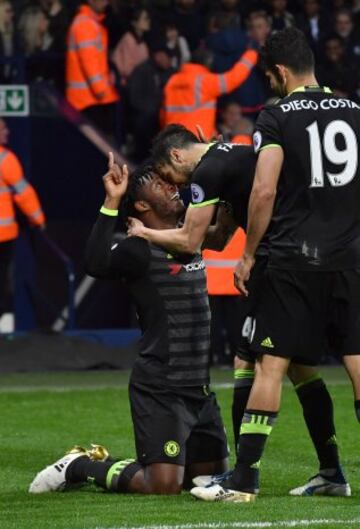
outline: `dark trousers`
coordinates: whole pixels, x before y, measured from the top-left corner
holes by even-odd
[[[13,292],[12,283],[12,264],[14,252],[14,241],[8,241],[4,242],[0,242],[0,318],[4,312],[12,311],[12,290]]]
[[[227,365],[231,365],[237,349],[240,334],[239,329],[239,325],[238,296],[209,296],[211,315],[211,355],[213,364]]]

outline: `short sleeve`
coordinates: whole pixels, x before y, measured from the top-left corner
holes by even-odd
[[[209,158],[202,161],[199,167],[194,171],[192,180],[190,185],[191,197],[190,207],[201,207],[217,203],[220,199],[220,195],[222,187],[221,180],[221,172],[214,158]]]
[[[281,147],[283,143],[282,138],[279,121],[278,120],[271,109],[264,109],[261,113],[256,123],[255,130],[253,137],[254,150],[256,154],[257,153],[264,149],[277,146]]]

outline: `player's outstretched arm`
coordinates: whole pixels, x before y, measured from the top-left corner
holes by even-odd
[[[277,185],[281,170],[284,156],[281,146],[275,146],[261,151],[258,158],[253,186],[249,202],[246,245],[243,256],[240,260],[235,270],[234,276],[234,282],[239,291],[248,296],[248,292],[245,285],[249,278],[251,269],[255,261],[255,254],[259,244],[263,238],[271,221],[276,193]]]
[[[155,230],[147,228],[137,221],[137,219],[129,219],[129,224],[128,235],[142,237],[155,244],[163,247],[173,252],[194,254],[200,249],[202,245],[215,210],[215,205],[211,204],[203,207],[188,207],[185,217],[184,224],[181,228],[164,230]]]
[[[94,226],[87,244],[85,262],[86,260],[86,269],[88,274],[95,277],[107,277],[112,264],[112,257],[111,250],[113,235],[116,226],[119,206],[122,198],[126,191],[128,183],[128,170],[125,164],[121,169],[115,162],[113,153],[109,152],[108,171],[103,177],[103,181],[106,194],[104,204],[100,210],[100,214]]]

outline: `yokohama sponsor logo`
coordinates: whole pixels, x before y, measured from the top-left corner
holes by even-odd
[[[203,260],[199,262],[193,263],[181,265],[182,264],[173,264],[169,265],[170,271],[170,275],[176,275],[183,269],[187,272],[194,272],[202,270],[206,269],[205,268],[205,264]]]

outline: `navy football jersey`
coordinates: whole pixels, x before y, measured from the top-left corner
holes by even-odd
[[[259,116],[254,134],[255,152],[275,146],[282,147],[284,154],[284,161],[279,180],[270,235],[270,251],[269,266],[286,269],[335,271],[360,267],[360,176],[359,163],[360,107],[348,99],[334,96],[329,89],[320,87],[301,87],[275,104],[267,106]]]

